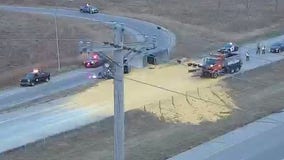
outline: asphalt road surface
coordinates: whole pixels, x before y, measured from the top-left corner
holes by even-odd
[[[95,69],[81,69],[77,70],[57,76],[53,77],[51,77],[51,81],[37,85],[33,87],[18,87],[7,90],[0,92],[0,111],[3,110],[25,103],[51,95],[65,90],[74,88],[76,87],[85,85],[94,81],[96,80],[92,79],[89,79],[88,75],[96,74],[101,70],[103,70],[101,68],[97,68]]]
[[[53,135],[83,126],[114,114],[111,112],[112,106],[107,106],[101,105],[96,107],[90,106],[79,106],[76,104],[70,103],[70,97],[67,97],[41,104],[24,109],[19,109],[12,112],[0,114],[0,153],[47,137]],[[170,47],[173,43],[171,36],[166,30],[157,30],[155,25],[136,20],[119,17],[114,17],[102,14],[95,15],[81,14],[77,11],[61,10],[61,9],[56,12],[60,15],[64,15],[77,18],[88,18],[94,20],[105,19],[105,21],[110,21],[114,20],[123,22],[127,26],[142,33],[150,35],[155,34],[157,35],[158,47],[157,49],[161,49],[165,47]],[[77,85],[76,78],[83,83],[88,83],[89,79],[85,75],[85,70],[78,70],[55,78],[48,84],[37,86],[39,88],[14,89],[2,92],[2,100],[11,97],[12,103],[17,103],[18,96],[22,94],[27,94],[26,89],[35,89],[33,95],[29,96],[22,101],[33,99],[34,96],[42,95],[46,91],[44,87],[50,87],[54,89],[63,87],[70,83]],[[284,58],[282,54],[254,55],[256,44],[251,43],[240,48],[243,50],[249,50],[251,54],[251,60],[248,62],[244,62],[244,65],[241,71],[245,71],[277,61]],[[0,9],[15,10],[25,12],[41,13],[46,14],[53,14],[53,9],[41,9],[20,7],[18,8],[6,6],[1,6]],[[284,39],[284,36],[281,36],[261,42],[267,46],[272,43]],[[9,105],[9,101],[5,102]],[[244,58],[243,53],[242,56]]]
[[[94,15],[90,14],[80,13],[79,10],[56,9],[48,8],[16,7],[18,6],[0,6],[0,10],[5,10],[10,11],[30,13],[53,15],[61,16],[73,18],[82,19],[110,24],[116,22],[123,23],[127,32],[135,38],[137,42],[143,42],[145,39],[143,35],[152,36],[156,36],[157,44],[156,48],[149,52],[157,52],[161,50],[167,49],[170,51],[175,45],[175,35],[166,29],[158,30],[157,25],[150,23],[134,19],[115,16],[108,15],[99,13]],[[0,111],[18,105],[34,100],[48,96],[65,90],[74,88],[91,82],[87,77],[90,72],[96,74],[98,70],[94,71],[86,70],[77,70],[59,76],[53,77],[49,83],[39,85],[35,87],[21,88],[17,87],[9,90],[5,90],[0,92]]]
[[[112,115],[112,112],[108,112],[113,106],[103,106],[98,107],[90,106],[79,106],[73,103],[70,103],[68,98],[63,98],[58,100],[57,100],[34,106],[30,107],[26,109],[18,110],[4,114],[0,115],[0,153],[38,140],[46,137],[77,128],[109,116]]]
[[[198,160],[284,160],[284,139],[283,135],[284,131],[284,114],[282,110],[282,113],[277,113],[261,119],[244,127],[238,129],[199,146],[174,157],[168,160],[187,160],[191,159]]]

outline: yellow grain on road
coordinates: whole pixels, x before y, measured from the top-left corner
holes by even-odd
[[[142,69],[133,71],[130,75],[126,75],[125,84],[125,110],[141,109],[152,113],[163,120],[173,122],[192,123],[197,124],[204,121],[215,121],[225,116],[221,113],[229,113],[233,105],[231,98],[226,94],[226,90],[218,84],[220,80],[216,79],[201,79],[198,77],[193,77],[192,74],[187,72],[187,67],[182,65],[170,65],[166,66],[158,66],[154,69]],[[85,91],[72,96],[70,100],[72,103],[76,103],[80,107],[88,106],[99,107],[103,106],[107,113],[113,113],[113,80],[107,80]],[[144,82],[178,92],[190,95],[188,97],[154,87],[132,81],[126,78],[138,80]]]

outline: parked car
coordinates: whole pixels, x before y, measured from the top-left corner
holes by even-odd
[[[283,43],[281,42],[277,42],[273,44],[270,46],[270,52],[273,53],[279,53],[284,51],[284,41]]]
[[[102,54],[104,53],[90,53],[88,58],[83,62],[83,65],[87,68],[94,68],[99,67],[106,63],[107,61],[107,60]]]
[[[83,13],[88,13],[92,14],[99,13],[99,9],[94,6],[92,6],[87,4],[85,5],[80,7],[80,12]]]
[[[235,52],[239,50],[239,48],[235,43],[231,42],[227,43],[223,46],[223,47],[218,50],[218,52]]]
[[[31,72],[26,74],[20,81],[20,85],[23,86],[33,86],[42,82],[48,82],[50,79],[50,73],[46,72],[43,72],[38,69],[35,69]]]

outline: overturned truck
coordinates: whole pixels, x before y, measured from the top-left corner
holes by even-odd
[[[228,73],[232,74],[233,73],[237,72],[241,69],[242,65],[242,62],[240,54],[236,53],[219,53],[217,54],[211,54],[208,56],[202,59],[202,64],[194,63],[188,63],[188,66],[198,67],[201,68],[201,77],[205,77],[216,78],[221,75]]]

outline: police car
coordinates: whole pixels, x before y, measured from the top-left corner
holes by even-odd
[[[26,74],[20,81],[20,86],[33,86],[40,83],[44,82],[48,82],[50,79],[50,73],[46,72],[43,72],[39,69],[35,69],[31,72]]]
[[[83,13],[88,13],[92,14],[99,13],[99,9],[95,7],[88,4],[85,5],[80,7],[80,12]]]
[[[234,52],[238,51],[239,47],[234,43],[233,42],[230,42],[226,43],[223,47],[218,50],[218,52]]]
[[[106,57],[105,59],[104,56],[103,57],[102,53],[90,53],[88,57],[83,63],[83,65],[87,68],[94,68],[99,67],[106,63],[107,61]]]

